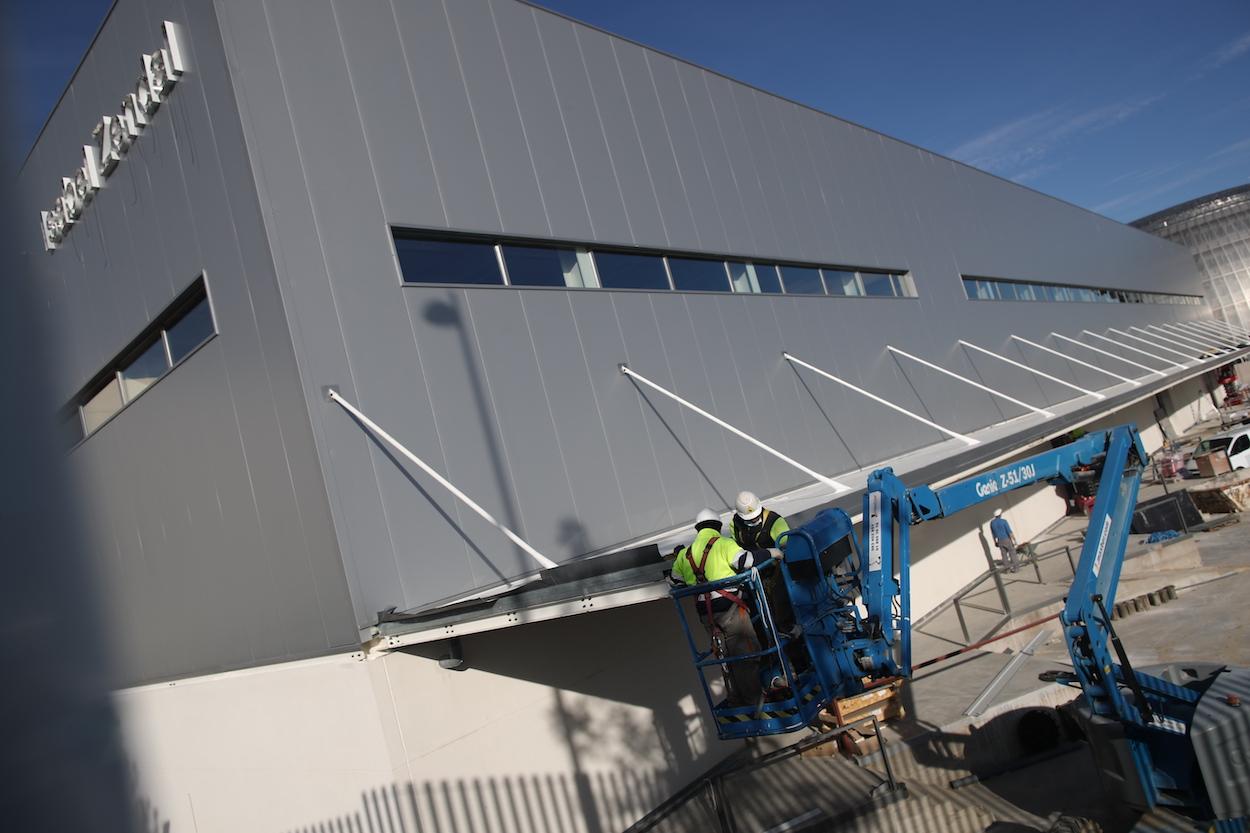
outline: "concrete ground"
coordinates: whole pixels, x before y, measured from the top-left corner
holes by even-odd
[[[1058,623],[1053,620],[1026,632],[918,670],[904,690],[907,718],[891,723],[887,735],[893,774],[906,784],[907,798],[883,804],[884,761],[879,753],[856,762],[838,757],[796,757],[752,772],[727,778],[721,786],[736,831],[854,830],[859,831],[995,831],[999,833],[1045,830],[1058,814],[1081,815],[1098,821],[1107,833],[1191,829],[1179,817],[1157,812],[1143,818],[1117,805],[1103,792],[1086,745],[1060,747],[1062,753],[1010,773],[994,775],[1003,767],[1030,760],[1015,734],[1020,715],[1040,706],[1056,705],[1077,695],[1075,690],[1037,680],[1043,670],[1071,668]],[[1177,589],[1177,600],[1120,618],[1116,626],[1135,667],[1176,660],[1210,660],[1250,667],[1250,623],[1245,600],[1250,598],[1250,548],[1243,523],[1235,523],[1160,546],[1145,545],[1143,535],[1131,537],[1117,598],[1123,600],[1171,585]],[[973,642],[998,625],[997,633],[1051,616],[1059,610],[1072,576],[1064,546],[1077,561],[1085,518],[1058,521],[1041,542],[1039,566],[1002,574],[1002,593],[992,577],[963,597],[963,627],[953,605],[928,618],[915,633],[913,655],[917,664],[965,645],[964,626]],[[708,795],[699,795],[654,829],[666,833],[721,830]],[[1040,630],[1050,634],[976,717],[964,712],[1017,651]],[[955,790],[951,781],[976,772],[984,780]],[[1143,501],[1163,492],[1163,485],[1151,483],[1142,488]],[[1013,614],[1009,617],[979,608],[1001,609],[1004,594]]]

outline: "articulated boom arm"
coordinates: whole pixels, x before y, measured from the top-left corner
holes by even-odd
[[[1147,457],[1134,427],[1122,426],[1111,430],[1093,432],[1063,446],[938,489],[925,486],[906,488],[889,467],[877,470],[869,477],[864,500],[864,547],[867,561],[863,584],[863,600],[870,618],[878,618],[901,634],[903,674],[911,673],[908,572],[910,568],[909,528],[925,521],[947,517],[1015,490],[1043,483],[1054,484],[1100,481],[1080,562],[1063,616],[1069,644],[1083,687],[1108,691],[1105,713],[1121,715],[1131,710],[1115,685],[1100,686],[1096,682],[1113,667],[1107,643],[1109,633],[1100,607],[1111,608],[1142,469]],[[899,616],[891,620],[893,598],[899,598]],[[892,577],[897,566],[899,581]]]

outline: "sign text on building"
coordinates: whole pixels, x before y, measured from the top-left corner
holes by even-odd
[[[119,112],[102,117],[92,133],[92,143],[83,147],[83,163],[73,176],[63,177],[59,195],[51,210],[41,212],[41,227],[45,249],[50,252],[60,245],[75,222],[80,219],[86,207],[125,155],[132,142],[138,137],[185,70],[185,61],[177,24],[165,20],[163,27],[165,43],[159,50],[142,56],[142,71],[133,91],[122,97]]]

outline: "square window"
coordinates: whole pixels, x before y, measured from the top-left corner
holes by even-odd
[[[823,269],[823,273],[827,290],[830,295],[853,296],[860,296],[864,294],[859,279],[854,271]]]
[[[153,341],[132,361],[120,371],[124,397],[127,402],[131,401],[167,371],[169,367],[163,342],[158,338]]]
[[[785,292],[789,294],[800,294],[815,295],[824,294],[824,289],[819,270],[814,268],[790,266],[782,266],[781,271]]]
[[[568,248],[504,245],[501,248],[510,286],[584,287],[585,283],[576,250]]]
[[[669,257],[668,262],[674,288],[680,291],[724,292],[730,289],[724,262],[711,260]]]
[[[211,312],[207,298],[203,298],[183,314],[166,332],[171,361],[176,364],[197,348],[215,332]]]
[[[912,298],[917,297],[917,293],[914,281],[910,273],[904,273],[900,274],[892,273],[891,278],[895,286],[895,294],[900,297],[905,297]]]
[[[754,271],[749,269],[746,262],[730,261],[726,263],[732,288],[735,293],[759,293],[759,287],[755,279]]]
[[[487,243],[396,237],[394,241],[404,283],[435,283],[495,285],[502,284],[503,280],[493,244]]]
[[[893,282],[888,274],[867,272],[861,272],[860,277],[862,281],[865,295],[875,297],[889,297],[895,294]]]
[[[748,263],[747,267],[755,276],[759,291],[766,294],[781,294],[782,288],[777,266],[771,264],[757,263]]]
[[[663,291],[670,289],[668,277],[662,258],[658,256],[612,252],[603,252],[596,251],[593,255],[601,286],[610,289],[638,289]]]

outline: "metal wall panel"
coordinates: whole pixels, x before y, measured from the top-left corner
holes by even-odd
[[[830,476],[881,463],[944,435],[783,361],[783,349],[955,430],[970,431],[1021,413],[1022,409],[886,352],[888,342],[1036,405],[1063,400],[1071,391],[958,347],[957,337],[1005,351],[1012,331],[1037,340],[1050,331],[1192,315],[1201,309],[1119,305],[979,303],[965,299],[959,273],[1192,292],[1197,283],[1187,255],[1181,250],[1074,207],[514,0],[373,0],[369,3],[217,0],[270,239],[359,623],[385,607],[411,608],[526,571],[533,562],[419,473],[398,464],[320,392],[331,383],[484,506],[558,561],[684,523],[706,503],[724,507],[742,487],[773,494],[804,483],[804,475],[618,373],[621,361]],[[401,285],[389,227],[437,228],[909,270],[920,291],[918,299],[848,299]],[[1058,358],[1030,355],[1031,362],[1077,384],[1108,384]]]
[[[21,226],[29,278],[46,287],[49,322],[63,350],[52,381],[67,402],[200,275],[205,275],[219,334],[138,397],[68,455],[86,501],[85,533],[95,554],[118,664],[118,686],[342,651],[360,643],[273,259],[260,218],[255,171],[244,142],[215,12],[209,1],[185,0],[154,9],[136,0],[118,0],[17,179],[29,224]],[[161,45],[166,18],[181,25],[189,68],[57,251],[43,253],[37,225],[38,210],[49,207],[54,184],[78,166],[94,125],[135,84],[142,54]]]
[[[491,7],[498,31],[508,33],[508,38],[500,38],[513,93],[517,96],[515,106],[524,128],[545,215],[552,228],[563,228],[565,235],[573,239],[590,239],[593,235],[587,201],[580,182],[568,133],[565,129],[546,55],[543,49],[533,8],[509,0],[492,0]]]

